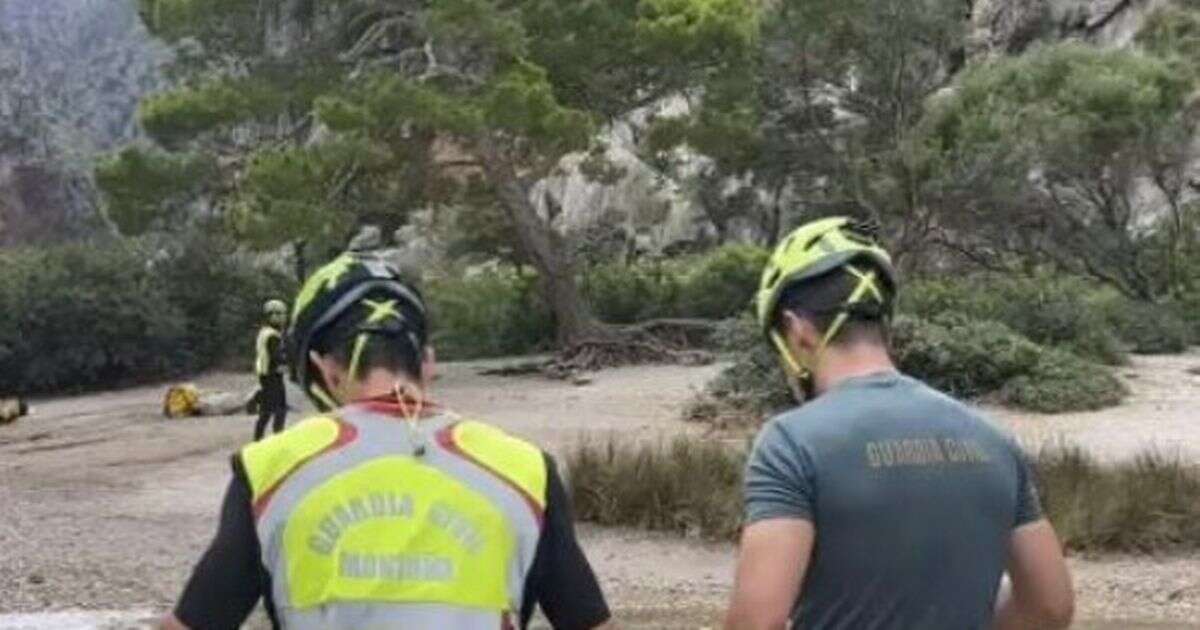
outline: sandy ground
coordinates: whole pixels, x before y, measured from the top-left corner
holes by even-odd
[[[215,516],[228,475],[228,456],[250,437],[253,421],[246,416],[168,421],[159,417],[161,385],[82,397],[34,401],[35,415],[0,431],[0,630],[137,628],[140,620],[170,605],[212,533]],[[510,378],[479,376],[479,363],[447,365],[438,384],[437,398],[459,412],[484,418],[560,452],[581,439],[666,439],[680,432],[702,430],[677,419],[683,403],[719,368],[644,367],[605,371],[584,387],[532,377]],[[581,536],[623,628],[697,628],[714,626],[731,584],[733,547],[638,532],[581,526]],[[1100,413],[1050,417],[996,414],[1028,443],[1067,438],[1110,458],[1130,457],[1150,442],[1200,462],[1200,380],[1185,371],[1200,364],[1200,353],[1176,357],[1142,357],[1128,370],[1135,393],[1128,405]],[[1200,557],[1072,559],[1080,594],[1078,627],[1092,630],[1200,628]],[[247,386],[247,375],[212,374],[198,381],[205,388],[239,390]]]

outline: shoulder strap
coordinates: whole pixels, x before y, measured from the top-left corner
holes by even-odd
[[[548,474],[544,455],[539,448],[525,441],[512,436],[493,426],[475,421],[462,421],[442,432],[444,445],[459,453],[503,480],[522,494],[540,511],[544,512],[547,500],[547,483]]]
[[[253,500],[256,506],[288,477],[307,462],[321,454],[349,443],[357,436],[354,427],[331,417],[321,416],[306,420],[287,430],[264,440],[247,445],[241,450],[241,458],[249,482]]]

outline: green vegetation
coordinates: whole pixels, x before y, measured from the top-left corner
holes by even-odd
[[[1072,411],[1097,410],[1119,404],[1128,393],[1127,387],[1116,378],[1110,370],[1082,359],[1066,351],[1055,349],[1049,349],[1042,352],[1030,370],[1011,379],[1000,389],[1000,401],[1021,409],[1044,413],[1059,413]]]
[[[452,0],[417,6],[369,1],[332,3],[318,9],[316,3],[267,0],[254,6],[232,1],[141,0],[141,16],[151,31],[170,41],[194,41],[174,68],[184,79],[175,90],[143,100],[139,117],[154,139],[171,150],[224,157],[217,184],[204,191],[176,191],[221,213],[243,242],[269,250],[289,244],[318,253],[341,248],[360,226],[371,223],[393,228],[404,223],[412,209],[453,205],[493,214],[499,208],[519,246],[523,261],[540,272],[539,290],[554,316],[558,345],[570,346],[600,329],[577,286],[582,270],[576,253],[552,227],[553,217],[541,214],[530,194],[534,183],[554,171],[565,155],[601,146],[597,132],[604,123],[656,99],[680,93],[717,67],[743,60],[757,38],[755,8],[740,0],[647,0],[566,4],[549,0]],[[123,181],[105,180],[101,186],[109,206],[131,206],[127,183],[139,175],[131,171]]]
[[[1039,344],[1066,348],[1083,357],[1109,365],[1119,365],[1126,361],[1120,330],[1095,306],[1102,292],[1096,284],[1077,277],[1047,274],[1032,277],[986,274],[954,279],[916,281],[905,287],[901,295],[900,311],[926,319],[948,314],[999,322]],[[1130,302],[1117,296],[1106,300],[1114,309]]]
[[[549,348],[553,342],[553,322],[550,312],[536,296],[536,275],[497,270],[459,279],[438,280],[430,283],[425,290],[431,312],[433,339],[439,358],[445,360],[458,360],[526,354]]]
[[[629,526],[721,540],[731,539],[739,529],[741,521],[741,481],[744,464],[744,446],[680,437],[671,442],[633,446],[612,439],[601,445],[582,443],[570,452],[565,461],[568,472],[568,481],[577,519],[609,526]]]
[[[252,342],[264,298],[290,294],[287,282],[240,265],[226,246],[198,236],[195,240],[165,245],[121,240],[38,249],[17,249],[0,252],[0,332],[0,390],[25,394],[114,387],[135,382],[161,379],[214,365],[235,350],[244,355]]]
[[[631,526],[721,540],[734,539],[741,525],[742,482],[746,453],[744,445],[681,436],[669,444],[628,444],[613,439],[601,444],[580,444],[566,458],[570,487],[579,519],[604,525]],[[1076,448],[1046,450],[1031,458],[1045,511],[1068,549],[1085,552],[1111,551],[1153,553],[1200,550],[1200,469],[1151,453],[1127,463],[1101,465]]]

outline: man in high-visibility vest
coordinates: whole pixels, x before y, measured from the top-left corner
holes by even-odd
[[[264,322],[257,335],[255,349],[255,371],[259,379],[260,388],[257,395],[258,415],[254,436],[255,441],[261,440],[265,434],[268,423],[273,418],[272,429],[275,434],[281,432],[285,427],[287,411],[286,391],[283,379],[283,370],[286,362],[282,332],[287,325],[288,314],[286,304],[279,300],[270,300],[264,304]]]
[[[495,630],[524,627],[538,605],[555,628],[594,628],[605,624],[610,614],[593,573],[576,540],[568,497],[552,459],[538,448],[489,425],[457,416],[428,397],[434,368],[423,298],[389,266],[365,254],[347,254],[316,272],[300,290],[293,312],[289,338],[296,353],[291,372],[322,413],[266,440],[248,445],[234,459],[234,477],[225,499],[218,536],[198,564],[174,612],[162,625],[168,630],[237,628],[262,596],[275,627],[290,630]]]

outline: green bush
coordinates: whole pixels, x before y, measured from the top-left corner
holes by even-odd
[[[263,272],[239,257],[229,243],[200,231],[181,241],[112,240],[93,244],[74,244],[49,248],[9,250],[0,255],[0,390],[28,394],[116,387],[132,383],[164,379],[211,367],[228,356],[244,356],[247,367],[264,300],[270,297],[289,297],[295,286],[286,278]]]
[[[610,526],[628,526],[721,540],[733,539],[739,529],[742,518],[741,482],[745,460],[744,447],[680,436],[669,444],[646,444],[634,446],[611,439],[604,445],[580,444],[565,458],[569,484],[577,519]]]
[[[965,316],[946,313],[927,321],[903,316],[894,321],[893,336],[894,352],[899,368],[941,390],[957,396],[976,397],[997,390],[1009,380],[1032,370],[1042,352],[1040,347],[998,322],[970,319]]]
[[[262,321],[262,306],[267,299],[290,300],[297,290],[296,282],[290,276],[256,269],[239,255],[233,243],[218,236],[199,231],[168,247],[166,258],[157,262],[154,268],[157,279],[165,284],[168,301],[177,306],[185,316],[186,326],[184,344],[194,355],[196,367],[208,367],[228,357],[239,357],[241,365],[249,368],[253,359],[252,348],[257,331]]]
[[[681,317],[713,319],[722,319],[735,316],[747,310],[757,289],[762,272],[770,254],[766,249],[749,245],[727,245],[694,259],[685,259],[676,264],[685,267],[682,276],[682,287],[676,314]]]
[[[498,269],[467,277],[444,279],[431,282],[426,293],[432,317],[433,342],[441,358],[448,360],[457,360],[525,354],[550,348],[554,339],[553,317],[538,293],[536,274],[520,274],[510,269]]]
[[[952,395],[969,398],[1000,393],[1002,401],[1024,409],[1049,413],[1100,408],[1118,404],[1128,392],[1108,369],[1062,350],[1039,346],[1001,323],[946,313],[927,319],[899,315],[893,323],[892,340],[894,358],[900,370]],[[755,425],[768,416],[794,404],[775,351],[763,339],[752,319],[745,317],[730,323],[718,337],[723,349],[734,354],[734,362],[713,379],[683,413],[686,419],[705,422],[720,428]]]
[[[1189,345],[1192,337],[1188,322],[1170,305],[1162,305],[1137,302],[1118,296],[1108,296],[1100,304],[1101,312],[1117,335],[1130,346],[1133,352],[1141,354],[1170,354],[1184,352]]]
[[[1052,349],[1044,351],[1029,373],[1018,376],[1007,383],[1001,392],[1001,399],[1007,404],[1031,411],[1050,413],[1101,409],[1119,404],[1128,393],[1127,388],[1106,368],[1086,361],[1066,351]]]
[[[129,242],[113,241],[92,245],[69,245],[45,249],[20,249],[3,252],[0,263],[0,391],[27,394],[116,386],[144,379],[172,376],[191,368],[196,358],[185,342],[187,323],[183,311],[170,301],[165,285],[148,268],[145,253]]]
[[[931,280],[915,282],[905,288],[901,295],[900,312],[928,319],[946,312],[973,318],[998,321],[1040,345],[1064,347],[1086,358],[1110,365],[1124,364],[1126,358],[1116,330],[1097,303],[1100,289],[1080,278],[1044,274],[1032,277],[987,274],[952,280]]]
[[[1188,332],[1190,345],[1200,345],[1200,291],[1180,295],[1171,303],[1171,307],[1177,315],[1184,323]]]
[[[582,289],[595,315],[602,321],[617,324],[627,324],[649,319],[672,316],[676,313],[681,287],[681,279],[674,268],[662,263],[640,263],[635,265],[607,264],[594,267],[584,275]]]

